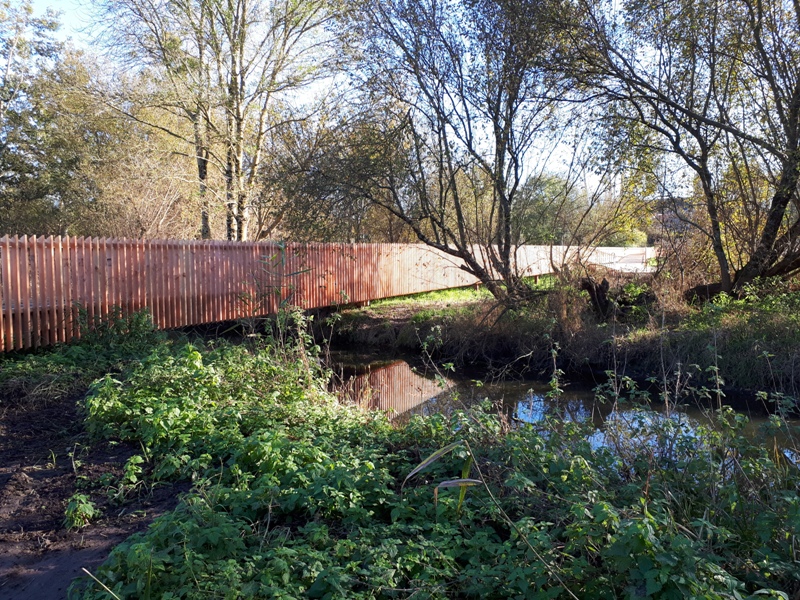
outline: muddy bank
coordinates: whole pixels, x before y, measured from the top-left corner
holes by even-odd
[[[4,398],[0,405],[0,597],[7,600],[40,598],[57,600],[67,597],[67,590],[73,579],[84,575],[83,568],[93,572],[107,557],[112,548],[132,534],[145,528],[158,515],[172,509],[177,504],[177,496],[188,486],[163,486],[149,491],[137,490],[117,499],[101,484],[120,480],[124,463],[138,449],[122,445],[90,444],[76,406],[78,398],[70,397],[54,402],[18,403],[12,398]],[[100,516],[83,529],[70,531],[65,528],[65,511],[70,497],[78,491],[87,495],[100,512]]]

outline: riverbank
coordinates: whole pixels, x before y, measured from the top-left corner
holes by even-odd
[[[800,293],[787,287],[753,288],[741,301],[722,296],[701,306],[667,305],[644,283],[633,282],[611,291],[612,311],[609,319],[599,319],[586,293],[570,289],[554,289],[525,310],[504,311],[485,294],[466,289],[452,294],[376,303],[372,306],[348,309],[320,324],[317,329],[338,344],[402,349],[427,354],[440,363],[451,363],[461,370],[488,370],[501,376],[510,374],[549,379],[556,367],[569,378],[605,383],[607,370],[634,379],[644,387],[674,391],[678,394],[710,394],[722,390],[738,403],[749,399],[764,403],[758,393],[772,394],[775,399],[800,396]]]
[[[183,344],[153,354],[121,381],[103,379],[85,401],[88,430],[96,437],[140,444],[139,475],[144,482],[191,480],[195,484],[176,509],[118,547],[95,575],[74,590],[84,598],[106,598],[105,586],[120,598],[171,597],[196,598],[233,593],[232,597],[389,598],[414,594],[427,598],[510,597],[613,598],[621,595],[726,598],[776,590],[792,595],[800,592],[795,539],[800,534],[799,477],[797,468],[739,433],[746,419],[722,410],[717,427],[684,431],[677,422],[643,416],[631,426],[608,427],[609,444],[595,448],[586,440],[591,428],[549,419],[537,425],[508,428],[501,418],[477,407],[443,416],[418,417],[392,427],[383,416],[344,405],[328,394],[303,345],[278,347],[270,343],[209,348]]]
[[[74,429],[57,443],[71,442],[71,453],[53,452],[50,469],[68,470],[66,495],[49,503],[64,512],[50,520],[72,547],[60,546],[62,560],[83,561],[76,543],[108,535],[114,544],[134,529],[141,531],[119,544],[100,566],[72,587],[72,598],[144,598],[269,597],[386,598],[416,596],[431,598],[611,598],[625,596],[736,598],[799,593],[800,480],[798,431],[776,414],[758,432],[745,431],[748,418],[722,407],[711,424],[686,426],[684,419],[635,409],[637,394],[623,379],[598,391],[611,408],[630,401],[631,411],[603,423],[603,443],[597,445],[595,424],[552,417],[514,423],[479,402],[467,408],[391,424],[382,413],[365,411],[333,396],[300,312],[289,312],[270,335],[242,338],[235,344],[164,336],[123,323],[94,339],[37,353],[6,357],[2,364],[3,418],[24,411],[31,424],[48,418],[48,410],[77,400]],[[43,548],[38,584],[52,580],[44,570],[54,555]],[[57,599],[63,586],[25,588]],[[94,460],[110,449],[111,468],[96,468]],[[112,531],[122,514],[134,517],[128,529]],[[87,392],[65,384],[97,378]],[[33,480],[39,465],[26,463],[21,469]],[[51,395],[70,390],[57,403]],[[13,592],[13,578],[0,584]]]

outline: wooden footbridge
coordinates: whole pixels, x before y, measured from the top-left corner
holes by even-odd
[[[125,315],[148,308],[157,327],[165,329],[274,314],[283,305],[295,305],[306,309],[366,301],[475,284],[477,279],[464,271],[456,258],[420,244],[307,244],[264,242],[162,241],[64,237],[6,236],[0,239],[0,351],[40,347],[68,341],[79,335],[79,312],[85,310],[90,320],[110,314],[116,307]],[[553,266],[575,261],[626,271],[644,271],[655,254],[654,248],[569,248],[557,246],[520,246],[516,254],[516,265],[521,275],[536,276],[553,272]]]

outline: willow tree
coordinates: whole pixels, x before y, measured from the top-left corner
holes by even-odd
[[[583,3],[582,20],[569,29],[581,64],[574,72],[616,106],[615,116],[650,130],[644,138],[647,149],[676,156],[694,173],[704,206],[681,217],[708,237],[718,263],[721,290],[738,290],[759,276],[788,276],[800,270],[800,213],[797,209],[800,165],[800,4],[783,0],[678,0],[669,3],[646,0],[617,7],[615,3]],[[739,214],[750,220],[747,230],[751,240],[748,250],[739,256],[742,245],[730,242],[739,232],[733,216]],[[765,197],[761,183],[765,178],[771,190]]]

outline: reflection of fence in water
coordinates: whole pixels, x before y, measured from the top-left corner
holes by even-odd
[[[443,389],[436,381],[423,377],[417,373],[404,361],[400,360],[384,366],[370,368],[367,372],[350,377],[337,390],[340,397],[366,409],[388,411],[391,416],[405,413],[443,393]]]

